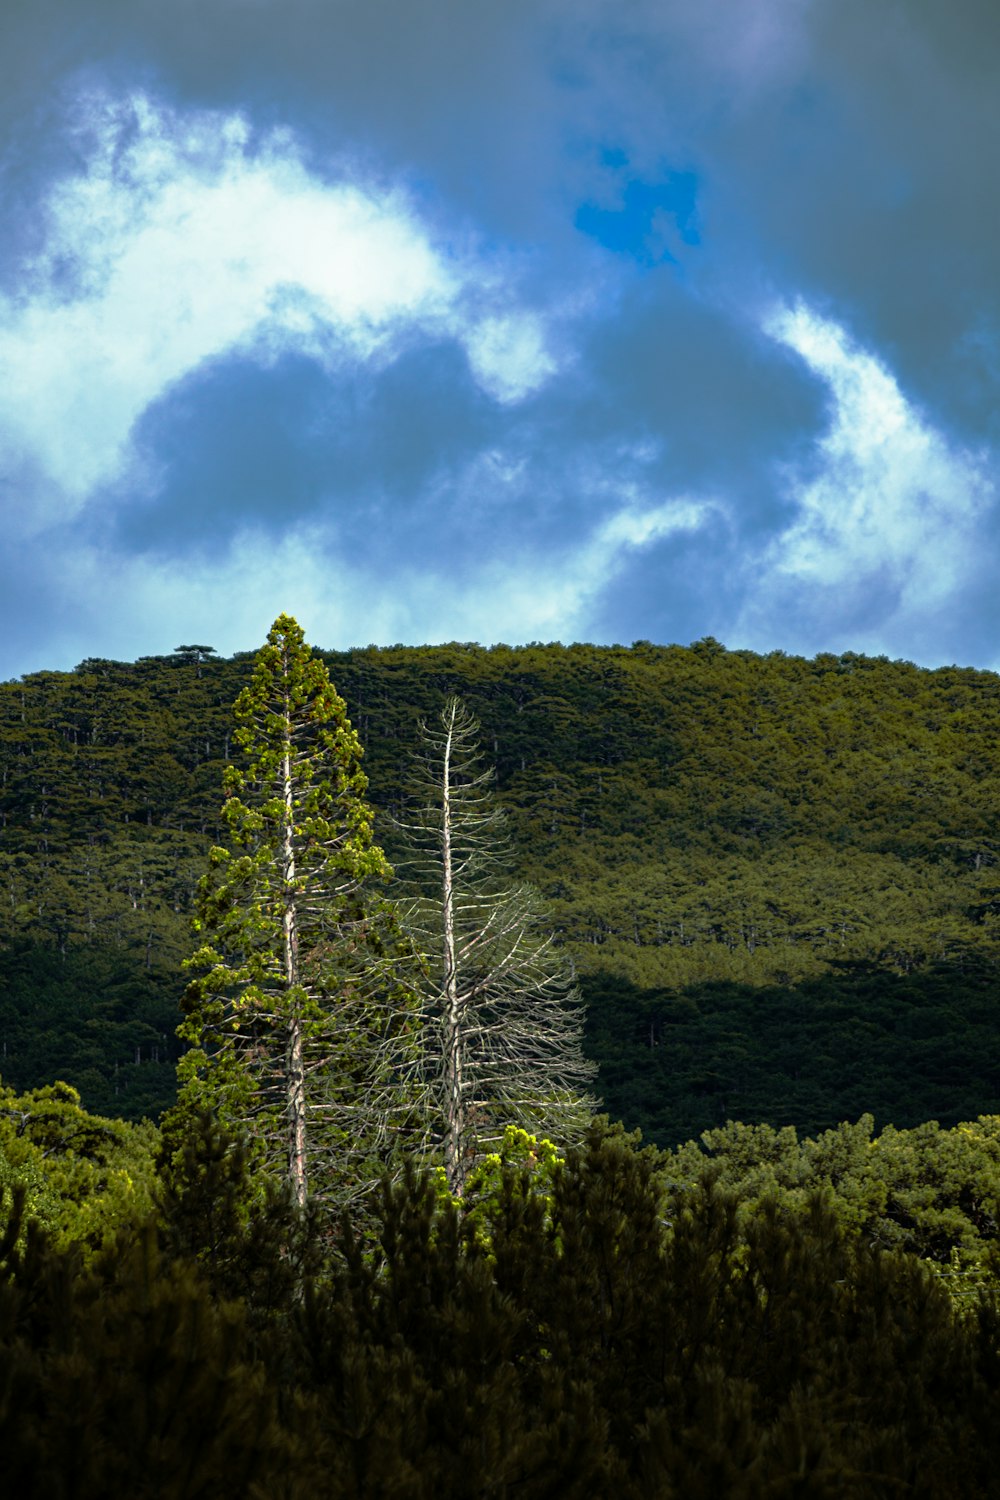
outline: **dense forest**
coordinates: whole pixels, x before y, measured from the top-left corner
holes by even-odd
[[[391,1497],[696,1497],[950,1497],[994,1494],[1000,1420],[996,1305],[972,1277],[878,1241],[880,1221],[864,1223],[879,1194],[865,1136],[813,1143],[814,1174],[834,1170],[838,1193],[809,1192],[805,1164],[788,1139],[734,1140],[720,1161],[699,1164],[640,1150],[623,1134],[597,1126],[559,1163],[509,1158],[456,1203],[414,1175],[386,1190],[370,1245],[359,1244],[347,1224],[335,1248],[275,1196],[244,1211],[241,1156],[209,1132],[200,1141],[201,1175],[181,1194],[168,1176],[155,1214],[141,1217],[142,1191],[104,1203],[105,1241],[94,1245],[100,1214],[73,1225],[68,1244],[7,1208],[0,1244],[0,1431],[7,1483],[29,1497],[76,1496],[80,1500],[387,1500]],[[49,1099],[32,1114],[50,1164],[59,1131],[79,1131],[72,1099]],[[912,1183],[909,1198],[927,1243],[945,1219],[954,1234],[964,1217]],[[937,1154],[922,1152],[925,1174]]]
[[[539,890],[589,1003],[587,1049],[600,1066],[598,1088],[611,1115],[667,1146],[736,1119],[819,1132],[870,1110],[877,1124],[907,1128],[932,1118],[948,1125],[1000,1107],[1000,1048],[992,1016],[997,992],[1000,679],[990,673],[851,656],[802,658],[728,651],[710,638],[691,647],[389,647],[323,654],[364,746],[371,802],[386,816],[405,810],[407,773],[419,726],[457,692],[479,718],[499,797],[510,816],[520,870]],[[222,772],[234,756],[232,703],[250,673],[252,653],[221,660],[205,645],[128,663],[89,659],[71,673],[37,673],[0,687],[0,1068],[7,1084],[22,1090],[65,1078],[94,1111],[133,1119],[157,1115],[173,1095],[180,962],[190,950],[190,911],[209,845],[219,837]],[[384,815],[375,830],[392,858],[393,825]]]
[[[1000,1050],[996,1037],[998,897],[993,794],[999,684],[992,675],[864,659],[757,657],[704,641],[691,648],[377,648],[324,656],[362,737],[379,841],[406,866],[399,826],[413,821],[412,750],[452,693],[476,713],[521,874],[538,890],[588,1007],[586,1042],[607,1113],[648,1138],[599,1118],[558,1144],[513,1127],[457,1177],[398,1143],[338,1206],[268,1162],[255,1133],[226,1114],[263,1047],[262,968],[229,967],[209,948],[191,981],[192,913],[204,931],[281,934],[264,910],[282,844],[259,833],[292,808],[236,765],[255,722],[257,764],[288,778],[289,754],[266,738],[275,721],[248,654],[225,662],[200,645],[131,664],[98,661],[0,686],[0,1073],[0,1432],[8,1481],[27,1496],[109,1500],[276,1500],[443,1496],[944,1497],[994,1493],[1000,1429]],[[413,943],[381,897],[354,922],[349,896],[342,971],[324,939],[317,974],[345,973],[368,1016],[388,977],[401,988],[391,1025],[408,1051]],[[356,844],[336,858],[385,878],[357,772],[356,742],[319,668],[304,661],[324,712],[296,751],[303,789],[326,733]],[[180,1063],[187,1084],[175,1105],[179,1005],[228,1029],[250,996],[238,1044],[217,1046],[208,1092],[196,1042]],[[303,816],[318,850],[331,832],[325,782]],[[344,1088],[361,1076],[363,1033],[352,1030]],[[244,862],[214,842],[251,830]],[[335,1172],[352,1172],[350,1151],[336,1150]]]

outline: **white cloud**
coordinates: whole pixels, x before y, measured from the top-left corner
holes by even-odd
[[[535,550],[509,550],[505,556],[440,567],[398,567],[389,580],[377,569],[355,561],[344,567],[345,551],[332,525],[310,525],[288,530],[282,538],[248,531],[235,537],[226,555],[188,560],[182,570],[170,559],[109,554],[94,547],[48,558],[50,571],[58,576],[66,640],[60,642],[58,625],[50,628],[39,665],[51,664],[54,655],[70,659],[73,639],[87,640],[87,654],[123,659],[169,651],[181,638],[205,640],[224,653],[253,648],[282,609],[294,613],[316,645],[333,647],[402,641],[413,644],[458,639],[488,642],[586,638],[591,609],[637,551],[702,524],[714,506],[681,500],[651,505],[637,493],[559,558],[541,559]],[[21,661],[17,670],[30,670],[34,663]]]
[[[457,602],[461,618],[467,622],[462,630],[447,625],[443,637],[515,642],[531,639],[579,639],[591,634],[590,618],[594,606],[627,566],[630,556],[673,535],[698,529],[716,508],[711,504],[678,499],[651,506],[633,491],[626,504],[609,515],[582,541],[562,555],[540,560],[536,553],[488,565],[470,582]],[[417,617],[423,618],[434,597],[433,583]]]
[[[490,277],[440,251],[402,194],[349,181],[328,182],[307,171],[290,136],[279,134],[257,145],[241,116],[177,115],[137,95],[124,104],[91,100],[87,170],[58,184],[46,204],[46,247],[31,267],[26,297],[0,299],[0,429],[10,468],[37,475],[31,507],[17,519],[22,535],[79,509],[96,486],[115,478],[128,458],[129,434],[140,415],[175,382],[211,359],[235,352],[269,361],[291,348],[328,363],[388,356],[403,330],[443,330],[468,346],[473,374],[490,394],[505,402],[519,399],[555,371],[537,318],[516,310],[492,319],[470,309]]]
[[[769,620],[787,616],[794,596],[799,626],[826,619],[835,605],[843,628],[851,629],[852,615],[880,617],[866,641],[879,648],[895,639],[902,646],[907,628],[931,611],[943,609],[967,575],[974,557],[974,526],[995,496],[986,456],[954,447],[907,401],[889,370],[870,354],[854,345],[839,327],[802,304],[774,311],[765,326],[768,334],[791,349],[828,385],[832,401],[829,427],[815,446],[816,472],[810,477],[786,476],[797,513],[792,524],[773,541],[757,565],[756,588],[741,621],[741,636],[759,639]],[[861,645],[856,628],[851,639]]]
[[[512,315],[488,317],[472,330],[467,343],[469,363],[479,384],[499,401],[505,403],[519,401],[539,388],[556,371],[556,363],[546,346],[544,329],[536,314],[516,313]]]

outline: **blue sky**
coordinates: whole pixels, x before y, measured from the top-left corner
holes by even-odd
[[[857,650],[919,661],[1000,667],[1000,611],[995,576],[1000,544],[1000,194],[1000,13],[993,0],[433,0],[14,0],[0,19],[0,498],[3,509],[0,678],[102,655],[129,659],[199,639],[224,652],[256,648],[279,610],[295,613],[315,645],[556,640],[688,642],[711,633],[731,647],[802,652]]]

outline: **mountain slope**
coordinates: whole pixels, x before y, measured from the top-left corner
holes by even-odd
[[[852,1049],[822,1047],[794,1015],[822,1011],[816,996],[840,986],[849,1012],[860,993],[883,1046],[894,976],[937,974],[932,988],[971,1008],[970,1059],[982,1110],[1000,1105],[1000,1082],[980,1033],[984,991],[993,996],[1000,886],[1000,678],[956,667],[937,671],[853,655],[805,659],[728,651],[709,639],[690,647],[378,647],[324,655],[364,744],[372,801],[385,811],[401,807],[417,722],[458,691],[477,714],[512,823],[522,871],[540,887],[592,1001],[591,1047],[605,1067],[604,1097],[611,1110],[673,1139],[745,1106],[755,1117],[822,1128],[844,1091],[832,1087]],[[89,660],[71,673],[38,673],[0,687],[0,1062],[17,1087],[37,1082],[48,1058],[80,1077],[90,1107],[136,1113],[170,1094],[174,1003],[194,886],[218,831],[221,775],[231,751],[231,703],[250,672],[251,652],[223,661],[201,646],[131,664]],[[669,1031],[672,1004],[716,1019],[725,1011],[736,1048],[748,1053],[759,987],[797,995],[763,1057],[799,1040],[799,1074],[827,1060],[799,1102],[775,1066],[771,1092],[732,1085],[693,1094],[645,1022]],[[880,1120],[939,1098],[915,1086],[863,1102]],[[690,1041],[706,1050],[705,1074],[718,1074],[721,1040],[709,1021]],[[615,1107],[658,1050],[656,1076],[627,1107]],[[853,1050],[869,1047],[862,1027]],[[722,993],[747,997],[729,1007]]]

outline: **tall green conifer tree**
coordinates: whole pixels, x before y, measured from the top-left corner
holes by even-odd
[[[248,1134],[256,1160],[273,1174],[284,1173],[297,1205],[316,1195],[341,1201],[362,1190],[392,1150],[398,1132],[410,1127],[408,1078],[415,1065],[415,1038],[411,1040],[411,996],[402,973],[406,960],[396,939],[392,912],[377,891],[391,871],[374,840],[359,741],[321,660],[312,654],[295,619],[283,614],[275,622],[256,660],[253,677],[235,703],[236,739],[249,763],[226,770],[224,815],[230,844],[211,850],[211,868],[200,884],[196,927],[204,941],[188,963],[197,975],[187,988],[181,1036],[194,1045],[181,1061],[181,1112],[208,1104],[228,1125]]]

